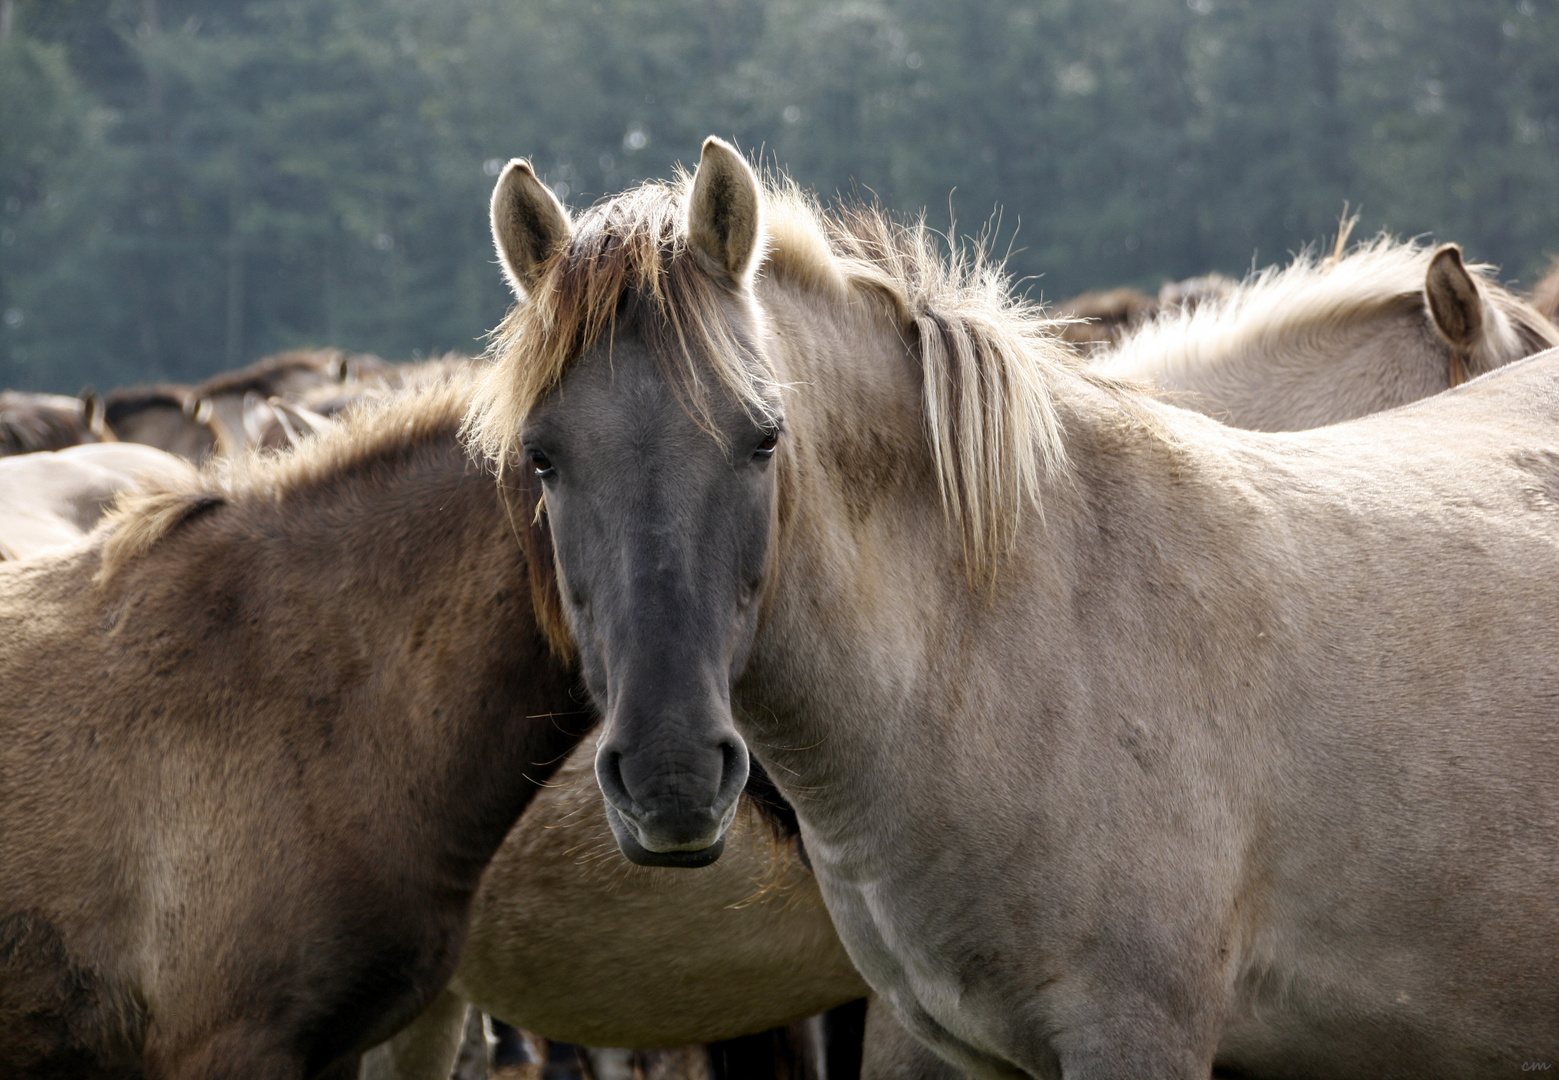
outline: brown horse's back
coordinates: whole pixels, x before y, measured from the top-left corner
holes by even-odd
[[[0,1074],[46,1078],[78,1068],[143,1069],[152,1077],[307,1076],[388,1036],[435,995],[455,965],[480,872],[537,786],[583,733],[569,668],[552,658],[531,610],[529,572],[498,486],[467,460],[456,435],[464,400],[458,388],[442,388],[350,423],[290,458],[256,459],[145,495],[78,548],[0,567],[0,928]]]

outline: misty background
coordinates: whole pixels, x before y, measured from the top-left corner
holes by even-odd
[[[486,231],[487,196],[502,161],[524,155],[572,208],[695,160],[704,135],[722,134],[830,200],[852,192],[972,233],[994,220],[994,243],[1029,293],[1054,302],[1087,289],[1159,283],[1215,270],[1237,276],[1334,234],[1345,200],[1362,215],[1355,237],[1381,231],[1461,242],[1471,259],[1499,264],[1503,280],[1530,286],[1559,249],[1559,0],[564,0],[0,0],[0,386],[68,392],[152,380],[190,381],[286,347],[327,344],[403,360],[453,350],[476,353],[508,302]]]

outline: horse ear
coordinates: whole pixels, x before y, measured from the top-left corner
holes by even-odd
[[[251,390],[245,392],[242,403],[242,422],[247,442],[254,445],[262,445],[267,434],[277,422],[275,411],[264,396]]]
[[[339,349],[334,351],[326,367],[326,375],[332,382],[342,383],[346,382],[351,374],[349,359],[349,354]]]
[[[1430,261],[1425,283],[1425,293],[1432,317],[1437,327],[1452,344],[1461,347],[1468,347],[1474,344],[1481,334],[1483,325],[1483,300],[1475,280],[1465,267],[1459,246],[1446,243],[1436,250]]]
[[[537,178],[529,163],[523,159],[512,159],[498,178],[491,202],[491,223],[498,254],[505,273],[517,297],[522,299],[539,283],[545,263],[566,245],[573,232],[568,213],[550,189]]]
[[[703,143],[700,161],[695,173],[687,212],[690,249],[706,271],[734,288],[747,284],[758,261],[763,232],[760,188],[754,172],[738,151],[724,141],[712,136]]]
[[[301,404],[290,402],[280,396],[271,396],[267,400],[281,426],[290,446],[296,446],[307,438],[329,431],[335,425],[332,420]]]
[[[99,442],[118,442],[118,437],[106,423],[106,407],[102,398],[98,396],[93,388],[89,387],[83,389],[79,396],[83,404],[83,414],[87,428]]]

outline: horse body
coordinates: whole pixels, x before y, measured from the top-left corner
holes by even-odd
[[[1489,404],[1425,410],[1416,440],[1439,448],[1405,469],[1381,444],[1403,438],[1402,425],[1366,425],[1341,437],[1170,461],[1158,483],[1082,502],[1047,489],[1045,543],[1015,557],[1008,581],[1032,582],[1021,601],[966,596],[926,632],[918,616],[948,598],[887,595],[841,567],[893,562],[899,582],[946,580],[950,551],[917,558],[931,538],[872,537],[859,553],[803,540],[778,574],[786,586],[738,690],[743,733],[776,774],[792,780],[805,838],[836,925],[863,973],[920,1035],[976,1073],[1204,1075],[1209,1059],[1245,1075],[1480,1075],[1552,1055],[1559,996],[1534,957],[1556,948],[1553,769],[1552,589],[1533,585],[1532,567],[1554,565],[1552,486],[1556,459],[1488,452],[1486,435],[1531,393],[1553,398],[1555,363]],[[882,636],[858,612],[904,609],[892,667],[851,643]],[[1523,431],[1527,446],[1553,446],[1551,412]],[[1068,446],[1082,475],[1097,456]],[[775,750],[826,744],[828,755]]]
[[[84,443],[63,449],[0,458],[0,559],[18,559],[74,543],[91,530],[120,491],[129,487],[139,475],[193,479],[194,469],[181,458],[139,443]]]
[[[839,942],[810,871],[802,864],[793,839],[780,836],[751,803],[735,817],[723,858],[698,874],[632,866],[619,857],[603,812],[593,770],[595,738],[574,750],[532,802],[492,860],[473,905],[467,943],[444,1000],[375,1055],[365,1074],[403,1080],[447,1080],[468,1004],[536,1035],[588,1046],[654,1048],[710,1043],[780,1027],[866,995],[868,991]]]
[[[315,1077],[392,1033],[440,990],[459,956],[469,904],[483,867],[537,786],[583,733],[566,666],[551,660],[530,611],[528,570],[492,478],[470,464],[453,438],[464,399],[445,390],[393,410],[380,437],[362,423],[304,456],[250,462],[226,480],[210,476],[148,494],[82,546],[0,568],[0,681],[7,687],[0,738],[0,1060],[7,1076]]]
[[[1546,572],[1559,554],[1558,355],[1495,382],[1483,381],[1445,400],[1323,434],[1244,440],[1186,414],[1156,414],[1186,451],[1165,450],[1160,433],[1098,429],[1112,401],[1084,385],[1056,385],[1077,482],[1045,487],[1043,527],[1033,527],[990,595],[967,588],[942,529],[935,492],[884,499],[877,528],[852,536],[837,527],[849,515],[823,462],[844,454],[789,410],[797,507],[769,614],[734,693],[742,732],[794,801],[826,901],[858,968],[918,1034],[977,1074],[1204,1075],[1209,1059],[1248,1075],[1479,1075],[1550,1055],[1559,1043],[1559,993],[1533,956],[1559,949],[1555,802],[1547,780],[1559,755],[1550,663],[1559,639]],[[786,354],[779,378],[860,401],[870,392],[803,344]],[[869,384],[917,392],[899,358],[886,376],[856,347]],[[832,336],[780,326],[776,338],[805,344]]]
[[[700,875],[624,864],[607,828],[593,774],[593,739],[573,754],[526,812],[490,866],[473,909],[471,936],[451,988],[489,1013],[549,1038],[593,1046],[651,1047],[713,1042],[778,1027],[863,996],[867,991],[840,944],[811,877],[789,841],[779,839],[753,809],[737,815],[724,858]]]
[[[543,478],[564,607],[607,727],[597,765],[622,850],[637,861],[701,855],[687,847],[721,811],[725,724],[732,722],[793,804],[827,904],[852,960],[918,1036],[978,1076],[1205,1077],[1214,1064],[1254,1076],[1458,1076],[1499,1074],[1559,1052],[1559,991],[1536,958],[1559,951],[1559,810],[1553,577],[1559,554],[1559,353],[1528,361],[1431,401],[1325,431],[1282,435],[1237,432],[1069,365],[991,277],[939,269],[922,232],[893,230],[876,218],[819,220],[758,185],[733,151],[711,141],[689,190],[641,189],[572,220],[523,166],[511,165],[494,196],[495,231],[507,272],[533,302],[512,316],[473,431],[500,461],[525,456]],[[623,676],[650,655],[669,669],[661,686],[730,678],[686,704]],[[771,468],[756,469],[763,431],[783,431]],[[532,321],[553,327],[551,345],[520,336]]]
[[[1266,269],[1212,302],[1165,314],[1134,331],[1094,361],[1103,374],[1148,382],[1174,403],[1204,412],[1234,426],[1272,431],[1305,429],[1366,415],[1426,397],[1520,358],[1559,345],[1559,331],[1540,312],[1499,285],[1486,266],[1465,266],[1455,244],[1431,250],[1382,238],[1321,260],[1304,253],[1286,267]]]

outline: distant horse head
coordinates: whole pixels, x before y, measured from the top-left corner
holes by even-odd
[[[0,456],[57,450],[77,444],[101,441],[103,436],[94,423],[96,399],[87,400],[59,395],[0,390]]]
[[[752,296],[752,276],[764,246],[759,185],[744,159],[724,143],[710,140],[693,180],[679,188],[647,185],[594,208],[575,221],[523,161],[512,161],[499,180],[492,202],[493,228],[503,266],[522,303],[505,325],[500,346],[509,350],[515,393],[476,420],[479,437],[506,462],[520,461],[540,477],[560,569],[567,581],[560,594],[589,688],[606,717],[596,770],[615,835],[627,856],[641,864],[696,866],[716,859],[748,774],[748,753],[731,720],[730,689],[753,639],[769,551],[776,494],[774,458],[784,425],[779,402],[762,356],[764,329]]]
[[[103,397],[103,420],[118,440],[150,445],[197,463],[222,450],[219,433],[212,423],[213,414],[210,402],[196,393],[193,388],[178,384],[149,384],[116,389]]]
[[[229,456],[248,445],[264,445],[266,434],[279,427],[266,403],[275,396],[288,399],[332,396],[358,396],[380,389],[395,379],[394,366],[372,354],[352,354],[338,348],[293,349],[268,356],[243,367],[211,376],[191,389],[194,399],[202,404],[220,444],[218,451]],[[284,436],[272,440],[271,446],[285,445]]]

